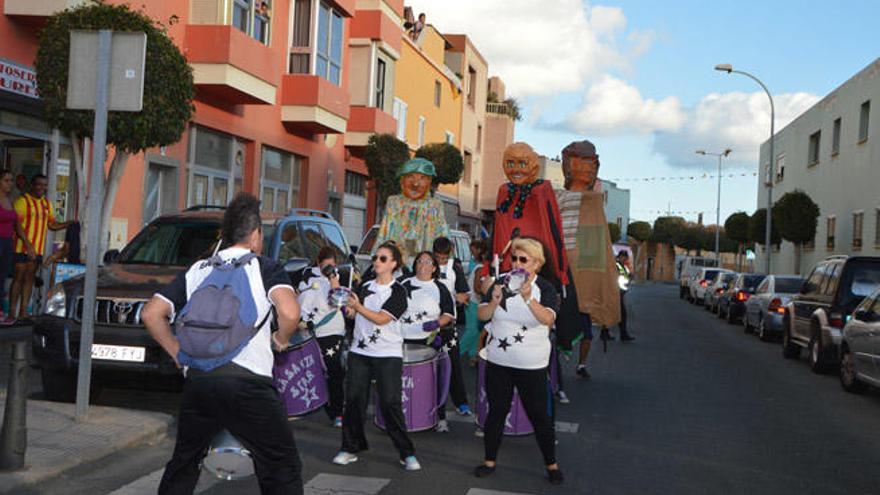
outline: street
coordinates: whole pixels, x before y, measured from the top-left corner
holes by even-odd
[[[330,427],[322,412],[291,423],[304,466],[303,477],[313,493],[451,494],[481,493],[698,494],[716,493],[781,494],[877,493],[880,486],[880,429],[875,427],[880,407],[880,393],[872,391],[861,397],[842,392],[836,375],[819,376],[810,372],[804,361],[784,361],[778,343],[764,343],[703,310],[678,299],[677,285],[637,284],[628,296],[632,332],[638,339],[633,343],[611,342],[606,355],[597,341],[590,359],[591,381],[574,379],[572,361],[566,366],[565,383],[572,404],[557,406],[558,458],[567,479],[562,487],[551,487],[546,481],[534,437],[505,438],[499,457],[499,469],[492,477],[477,480],[471,472],[482,458],[482,440],[474,436],[474,425],[450,412],[452,430],[449,434],[419,433],[413,436],[423,471],[408,474],[401,469],[388,439],[372,425],[367,428],[371,449],[350,466],[340,467],[329,463],[340,444],[340,431]],[[170,455],[174,440],[166,439],[80,468],[26,492],[52,494],[153,493],[162,467]],[[98,404],[175,412],[176,393],[106,390]],[[202,476],[197,494],[258,493],[256,481],[220,482]],[[39,376],[33,376],[34,398],[39,396]],[[473,383],[473,372],[468,368],[467,383]],[[8,359],[4,353],[2,366],[5,374]],[[361,477],[383,480],[367,483]]]

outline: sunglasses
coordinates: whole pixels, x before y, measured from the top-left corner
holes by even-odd
[[[389,261],[389,257],[385,255],[377,256],[379,255],[373,255],[371,259],[374,262],[378,261],[382,263],[385,263]]]
[[[522,264],[526,264],[530,261],[528,257],[522,256],[512,256],[512,262],[517,262],[517,261]]]
[[[417,261],[417,264],[424,265],[433,265],[433,260],[432,260],[428,258],[422,258]]]

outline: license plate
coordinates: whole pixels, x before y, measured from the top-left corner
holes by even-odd
[[[91,355],[92,359],[133,362],[145,362],[145,348],[141,347],[135,347],[97,344],[93,344]]]

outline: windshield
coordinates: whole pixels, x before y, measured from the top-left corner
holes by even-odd
[[[775,281],[775,291],[778,293],[787,293],[794,294],[798,292],[803,284],[803,279],[799,278],[777,278]]]
[[[714,281],[717,277],[719,273],[719,271],[715,270],[707,270],[704,275],[704,280],[710,281]]]
[[[746,288],[755,288],[763,281],[764,277],[763,275],[748,275],[743,277],[743,281],[742,285]]]
[[[210,256],[219,237],[220,225],[215,222],[174,220],[152,223],[139,233],[122,251],[117,262],[125,264],[150,264],[180,266],[188,266],[200,259]]]
[[[848,264],[848,268],[841,282],[840,288],[841,302],[845,308],[854,307],[865,297],[871,294],[880,284],[880,265],[872,262],[864,262],[854,261]]]
[[[371,227],[364,238],[360,247],[359,246],[358,254],[364,254],[368,255],[372,254],[372,252],[376,239],[378,231],[378,227]]]

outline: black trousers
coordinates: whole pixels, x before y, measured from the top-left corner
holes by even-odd
[[[414,447],[407,434],[402,408],[402,358],[381,358],[364,356],[353,352],[348,352],[348,368],[346,376],[346,396],[342,431],[343,435],[341,451],[355,453],[369,449],[365,434],[366,411],[370,396],[370,381],[375,379],[380,408],[385,421],[386,431],[402,459],[414,454]]]
[[[345,371],[342,365],[342,346],[343,336],[326,336],[317,339],[320,346],[328,377],[329,401],[325,407],[325,411],[331,420],[343,415],[344,401],[344,387]]]
[[[484,429],[485,460],[495,461],[502,440],[505,421],[510,409],[515,387],[518,392],[526,413],[534,428],[537,441],[546,465],[556,464],[555,447],[555,432],[551,417],[552,399],[548,382],[546,369],[527,370],[502,366],[489,362],[486,371],[486,387],[489,410]]]
[[[627,330],[627,315],[625,298],[626,292],[620,290],[620,313],[621,317],[618,326],[620,333],[621,338],[630,336]]]
[[[451,338],[450,342],[455,341],[455,345],[449,346],[448,351],[451,367],[451,372],[449,388],[449,396],[455,406],[458,407],[464,404],[468,404],[468,398],[461,365],[460,349],[458,341],[460,334],[457,326],[454,331],[451,331]],[[446,415],[445,404],[439,408],[438,413],[440,419],[445,419]]]
[[[234,435],[253,455],[256,474],[262,494],[302,494],[301,464],[284,408],[271,380],[238,368],[236,375],[209,374],[188,377],[185,383],[178,421],[176,445],[171,459],[167,464],[157,492],[161,495],[193,494],[199,477],[199,466],[213,438],[224,428]]]

